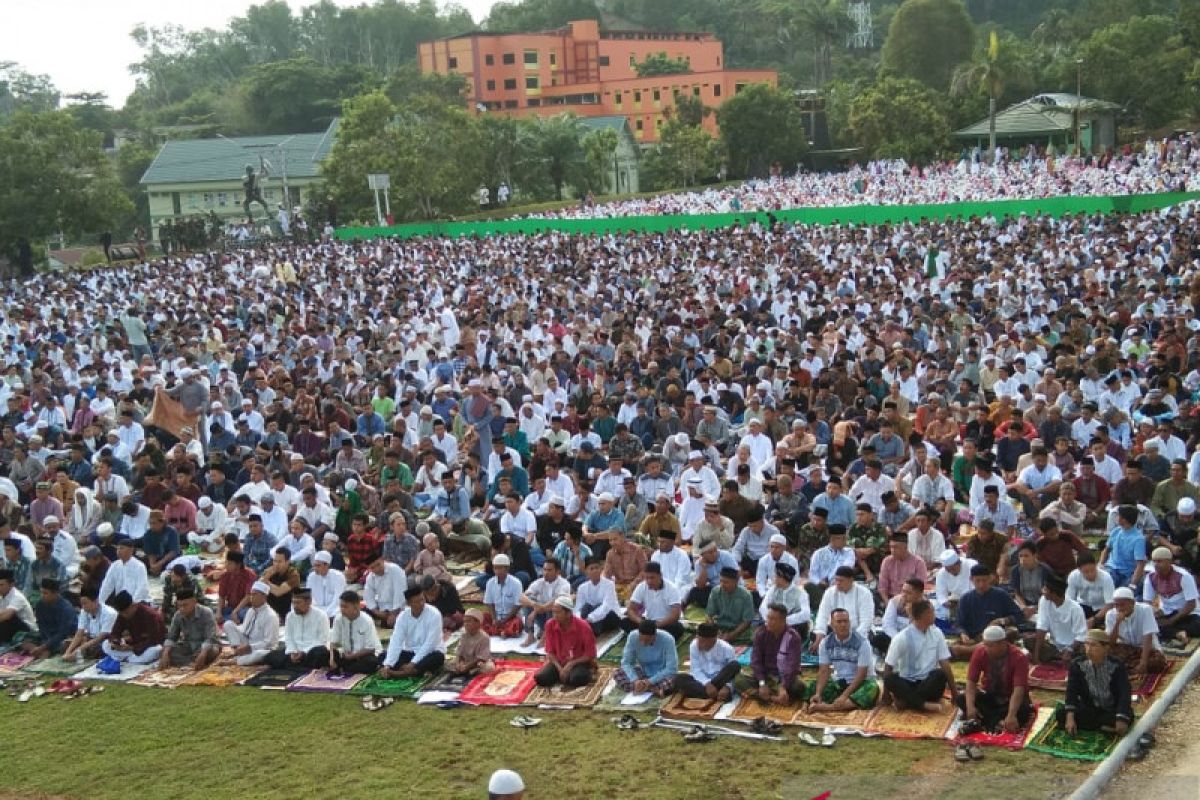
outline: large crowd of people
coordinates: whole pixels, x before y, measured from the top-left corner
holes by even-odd
[[[921,711],[950,693],[973,726],[1014,730],[1028,714],[1028,663],[1061,662],[1071,666],[1062,722],[1067,729],[1129,727],[1129,676],[1162,669],[1164,645],[1200,635],[1195,578],[1200,470],[1195,404],[1200,385],[1200,247],[1192,205],[1134,216],[995,219],[861,227],[747,226],[707,232],[302,243],[222,254],[181,254],[138,266],[39,276],[4,287],[0,400],[0,643],[32,653],[204,668],[229,648],[239,663],[403,676],[490,669],[492,635],[544,647],[540,685],[595,681],[597,637],[627,631],[617,683],[627,691],[726,699],[734,692],[836,712],[884,703]],[[464,602],[447,564],[478,562],[478,602]],[[687,624],[699,622],[685,668],[676,645]],[[956,685],[950,660],[971,661],[966,687]],[[738,666],[733,644],[753,643],[751,666]],[[465,631],[448,657],[442,631]]]
[[[576,219],[776,211],[799,208],[889,205],[936,204],[1077,196],[1102,196],[1197,190],[1200,180],[1196,177],[1200,151],[1195,135],[1147,141],[1140,147],[1125,146],[1116,152],[1078,157],[1031,146],[1021,149],[998,148],[991,158],[977,147],[965,150],[957,160],[918,166],[899,159],[875,161],[843,171],[820,173],[798,170],[786,176],[780,166],[770,178],[715,188],[599,203],[587,202],[560,210],[535,213],[531,217]]]

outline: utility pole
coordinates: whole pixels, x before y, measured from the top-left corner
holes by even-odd
[[[1077,76],[1075,111],[1075,156],[1078,158],[1081,154],[1081,106],[1082,102],[1081,87],[1081,72],[1083,59],[1076,59]]]

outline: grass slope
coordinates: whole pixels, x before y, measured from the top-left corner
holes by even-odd
[[[363,711],[354,697],[194,687],[165,690],[110,685],[102,695],[69,702],[51,696],[20,704],[0,696],[0,729],[8,732],[0,762],[0,799],[49,795],[57,798],[209,800],[238,796],[263,800],[304,797],[457,799],[483,797],[487,775],[500,766],[518,769],[530,784],[529,800],[557,797],[667,799],[807,798],[834,788],[837,800],[960,797],[1045,798],[1067,794],[1091,767],[1036,754],[989,750],[983,763],[957,765],[947,742],[842,738],[834,749],[805,748],[790,729],[786,743],[770,743],[724,737],[708,744],[689,745],[667,730],[617,732],[605,714],[486,708],[445,711],[404,701],[375,714]],[[507,725],[513,715],[531,711],[544,719],[542,726],[525,732]]]

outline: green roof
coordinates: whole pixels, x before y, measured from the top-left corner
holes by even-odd
[[[629,129],[628,120],[625,116],[611,115],[612,116],[580,117],[579,121],[582,126],[590,131],[596,130],[611,129],[615,130],[621,134]]]
[[[1075,123],[1074,114],[1077,107],[1083,114],[1108,113],[1120,108],[1115,104],[1071,94],[1042,94],[1006,108],[996,114],[996,134],[1000,137],[1018,137],[1072,132]],[[985,118],[979,122],[955,132],[955,137],[966,138],[986,137],[989,133],[989,120]]]
[[[288,178],[309,178],[318,176],[321,163],[328,154],[335,138],[338,122],[336,118],[324,132],[227,138],[173,140],[165,143],[141,179],[141,185],[213,182],[227,182],[241,179],[248,164],[259,169],[259,156],[266,158],[272,164],[271,175],[281,175],[283,167],[281,150],[285,154]]]

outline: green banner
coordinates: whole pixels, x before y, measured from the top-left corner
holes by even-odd
[[[475,237],[555,231],[574,234],[603,234],[615,232],[638,232],[649,233],[676,230],[698,230],[723,228],[755,222],[766,223],[769,215],[782,222],[820,225],[841,224],[868,225],[886,223],[932,221],[991,216],[1003,218],[1021,215],[1056,217],[1081,213],[1093,214],[1136,213],[1163,208],[1200,197],[1200,191],[1112,196],[1069,196],[1049,198],[919,205],[875,205],[792,209],[774,212],[750,212],[702,215],[632,216],[597,219],[519,219],[467,222],[434,222],[378,227],[342,227],[335,234],[340,241],[383,237],[408,238],[422,236]]]

